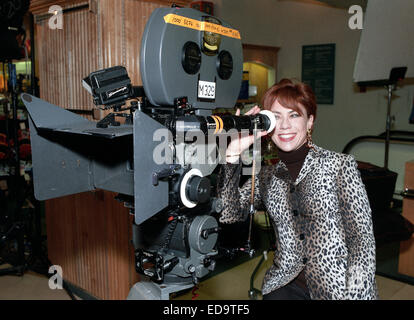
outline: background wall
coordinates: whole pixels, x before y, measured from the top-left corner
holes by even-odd
[[[348,29],[348,21],[351,16],[345,9],[334,8],[309,0],[290,1],[266,0],[212,0],[216,16],[221,17],[227,22],[240,31],[243,43],[274,46],[279,47],[277,79],[285,78],[294,78],[301,79],[302,57],[302,45],[336,43],[335,90],[334,105],[319,105],[314,135],[314,142],[322,147],[340,152],[351,139],[361,135],[377,135],[385,130],[387,106],[387,92],[384,88],[370,89],[361,94],[353,82],[353,72],[361,31]],[[396,118],[391,129],[414,131],[414,125],[408,123],[408,119],[411,111],[414,92],[414,82],[405,80],[405,85],[396,91],[392,104],[392,115]]]

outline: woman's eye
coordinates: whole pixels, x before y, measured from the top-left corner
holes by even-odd
[[[291,113],[291,117],[296,118],[301,116],[297,113],[293,113],[292,115]]]

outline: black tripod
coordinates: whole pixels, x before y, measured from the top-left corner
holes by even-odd
[[[257,300],[258,296],[261,292],[260,290],[254,287],[254,280],[256,276],[256,275],[264,261],[267,260],[267,253],[271,251],[275,251],[275,239],[272,227],[269,221],[269,217],[267,211],[265,214],[266,225],[265,226],[265,231],[267,235],[268,241],[268,248],[263,254],[252,274],[250,280],[250,288],[248,292],[249,299],[253,300]]]

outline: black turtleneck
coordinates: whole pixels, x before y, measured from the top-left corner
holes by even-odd
[[[296,150],[288,152],[283,151],[278,148],[278,155],[280,159],[286,166],[293,181],[296,181],[309,150],[306,142],[301,147]],[[291,282],[294,282],[308,292],[304,271],[302,269],[301,273]]]
[[[304,161],[308,153],[309,149],[309,148],[305,142],[301,147],[296,150],[288,152],[282,151],[282,150],[278,148],[278,155],[280,159],[286,166],[291,176],[293,181],[296,181],[297,176],[298,176],[301,169]]]

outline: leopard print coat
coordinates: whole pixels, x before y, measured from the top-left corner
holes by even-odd
[[[255,202],[256,206],[262,202],[271,219],[277,239],[274,263],[266,273],[263,282],[262,293],[267,294],[289,283],[304,269],[306,281],[312,299],[378,299],[378,295],[375,277],[376,262],[375,257],[375,242],[370,207],[365,188],[360,176],[355,159],[351,156],[330,151],[315,146],[308,153],[296,181],[292,181],[286,166],[281,160],[276,165],[262,167],[255,180]],[[244,220],[249,207],[251,188],[251,178],[241,188],[239,186],[241,164],[224,164],[218,177],[218,194],[224,203],[224,209],[219,219],[221,223],[232,223]]]

